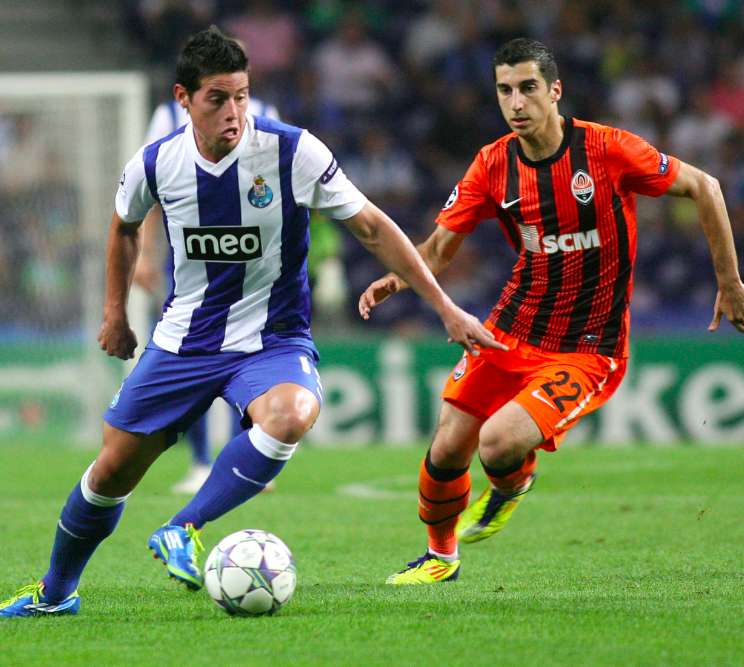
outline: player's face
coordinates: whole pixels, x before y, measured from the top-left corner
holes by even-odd
[[[246,72],[235,72],[202,77],[201,87],[190,96],[183,87],[176,84],[175,90],[176,98],[188,111],[191,117],[199,150],[210,160],[217,161],[229,153],[240,142],[246,123],[246,114],[248,102],[248,76]]]
[[[527,138],[537,135],[547,127],[552,116],[557,116],[557,103],[561,96],[561,82],[557,80],[548,86],[539,69],[536,61],[525,61],[512,66],[504,64],[496,67],[495,71],[498,102],[505,119],[512,130],[522,137]]]

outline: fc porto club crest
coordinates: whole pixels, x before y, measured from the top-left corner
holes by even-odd
[[[586,205],[590,203],[593,198],[595,190],[594,182],[591,176],[586,172],[580,169],[575,172],[571,181],[571,192],[575,199],[581,204]]]
[[[263,208],[269,205],[273,199],[273,191],[261,175],[257,175],[254,179],[253,186],[248,193],[248,199],[250,204],[257,208]]]

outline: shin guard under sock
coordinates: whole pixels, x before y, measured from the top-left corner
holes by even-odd
[[[49,601],[59,602],[75,591],[85,567],[98,545],[113,532],[122,514],[127,496],[119,497],[106,497],[91,491],[88,485],[88,476],[92,465],[84,475],[80,483],[74,487],[63,509],[58,523],[48,571],[43,577],[45,598]]]
[[[189,504],[174,516],[169,524],[185,526],[188,522],[200,529],[207,521],[213,521],[257,494],[278,474],[296,449],[297,443],[291,444],[281,442],[266,433],[256,424],[247,432],[242,432],[231,440],[223,449],[216,459],[208,478]]]
[[[440,469],[431,462],[430,451],[421,464],[419,475],[419,518],[427,525],[429,549],[439,555],[457,555],[457,540],[455,536],[455,528],[459,514],[467,507],[470,490],[470,477],[469,468],[457,469]]]

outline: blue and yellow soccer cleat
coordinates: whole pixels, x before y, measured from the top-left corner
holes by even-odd
[[[153,557],[162,561],[167,568],[169,576],[184,584],[191,590],[198,590],[203,587],[204,580],[198,564],[198,556],[204,549],[199,536],[199,531],[190,523],[185,527],[170,525],[164,525],[153,533],[149,539],[148,546],[153,552]]]
[[[40,581],[35,583],[24,586],[18,590],[14,596],[7,600],[0,602],[0,617],[8,618],[15,617],[72,615],[77,614],[81,604],[79,594],[75,591],[60,602],[51,603],[44,599],[44,583]]]
[[[466,543],[474,543],[485,539],[502,530],[506,523],[524,495],[532,488],[536,475],[532,474],[518,492],[511,495],[501,495],[491,484],[487,490],[460,515],[456,528],[456,534],[458,541]]]
[[[413,585],[455,581],[459,577],[460,559],[450,562],[442,560],[427,551],[422,557],[407,564],[406,568],[388,577],[385,583],[393,585]]]

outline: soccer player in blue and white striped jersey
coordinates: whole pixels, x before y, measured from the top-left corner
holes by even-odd
[[[23,588],[0,606],[0,617],[71,614],[81,607],[77,587],[82,571],[99,543],[114,531],[127,498],[152,463],[218,395],[242,413],[247,429],[228,443],[218,456],[209,477],[191,501],[151,536],[148,546],[166,565],[170,575],[195,590],[202,586],[203,578],[197,562],[200,528],[257,494],[281,470],[319,414],[323,394],[316,368],[317,354],[310,332],[310,295],[307,276],[308,208],[317,208],[345,224],[361,243],[433,306],[452,340],[474,353],[476,345],[497,346],[476,318],[459,309],[444,293],[405,234],[350,183],[326,146],[306,130],[246,114],[248,95],[247,59],[238,44],[213,28],[192,36],[179,57],[174,95],[189,110],[190,122],[170,135],[141,149],[127,165],[120,183],[108,241],[104,315],[99,337],[101,348],[113,357],[131,358],[137,342],[129,326],[125,307],[138,248],[137,228],[155,201],[162,205],[174,267],[174,288],[164,303],[163,314],[146,349],[104,415],[103,445],[97,458],[71,492],[58,523],[49,570],[39,582]]]
[[[141,248],[134,275],[134,283],[151,295],[159,294],[159,288],[165,278],[166,294],[172,290],[173,265],[171,252],[164,259],[162,249],[162,208],[156,204],[147,214],[140,228]],[[185,476],[172,487],[173,493],[193,494],[199,489],[209,475],[211,464],[208,418],[206,413],[192,423],[184,435],[191,451],[191,464]],[[146,146],[171,134],[189,121],[188,111],[178,100],[172,99],[157,106],[150,121],[145,141]],[[281,120],[275,106],[250,95],[246,112],[251,116],[263,116],[276,120]],[[232,410],[230,424],[233,437],[241,431],[239,412]],[[274,481],[265,486],[265,491],[274,490]]]

